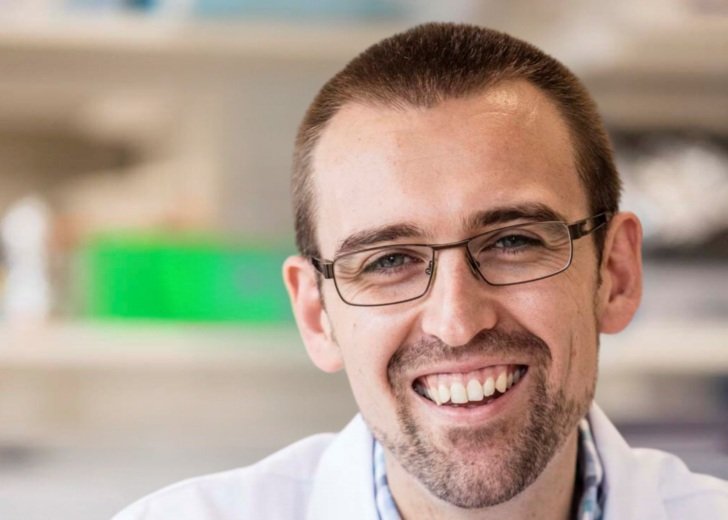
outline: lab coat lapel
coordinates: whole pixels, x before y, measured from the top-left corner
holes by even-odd
[[[323,455],[316,472],[307,515],[308,520],[373,520],[378,518],[374,500],[373,459],[373,439],[361,416],[357,415],[333,442]]]
[[[658,478],[646,469],[642,467],[629,446],[598,406],[593,403],[589,416],[590,423],[598,451],[604,467],[606,502],[604,509],[604,520],[668,520],[658,488]]]

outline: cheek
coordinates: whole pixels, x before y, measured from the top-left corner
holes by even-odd
[[[583,279],[579,280],[567,272],[560,276],[545,280],[529,287],[524,285],[522,293],[514,295],[510,307],[519,311],[515,312],[520,326],[544,340],[551,350],[552,366],[549,377],[551,385],[555,388],[583,387],[592,383],[595,376],[596,352],[596,333],[594,313],[594,296],[589,289],[589,283]]]
[[[561,317],[563,342],[563,377],[564,385],[572,386],[576,391],[593,386],[596,376],[598,335],[595,314],[595,280],[583,277],[579,280],[567,285],[564,292],[563,312]]]
[[[390,409],[393,397],[387,376],[387,369],[389,361],[393,355],[407,339],[407,318],[386,308],[362,308],[347,306],[329,310],[336,339],[341,350],[347,375],[355,398],[360,408],[366,415],[381,414],[383,410]]]

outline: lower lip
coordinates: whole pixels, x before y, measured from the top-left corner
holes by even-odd
[[[482,422],[490,420],[505,412],[512,404],[521,395],[524,384],[528,379],[529,373],[527,371],[522,378],[503,395],[487,404],[477,406],[460,406],[438,405],[426,398],[415,393],[419,400],[426,408],[428,413],[445,418],[452,425],[455,423],[466,425],[471,424],[482,424]]]

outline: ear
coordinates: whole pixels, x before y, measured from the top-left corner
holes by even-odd
[[[333,334],[317,283],[317,275],[314,268],[307,259],[300,256],[292,256],[285,260],[283,267],[283,276],[285,285],[288,291],[295,319],[309,356],[315,365],[322,370],[328,372],[334,372],[340,370],[343,366],[343,360],[338,346],[334,340]]]
[[[607,333],[620,332],[630,323],[640,303],[642,294],[642,231],[640,221],[634,213],[624,212],[616,215],[611,219],[605,242],[600,270],[601,274],[601,283],[598,294],[598,315],[600,332]]]

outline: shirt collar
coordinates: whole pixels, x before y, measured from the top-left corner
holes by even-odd
[[[576,520],[601,520],[604,501],[603,485],[604,477],[603,466],[595,443],[590,424],[587,418],[583,418],[579,424],[578,469],[579,473],[581,494],[578,507]],[[388,485],[383,447],[374,439],[373,451],[374,491],[375,504],[380,520],[401,520],[398,510]]]

